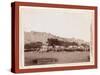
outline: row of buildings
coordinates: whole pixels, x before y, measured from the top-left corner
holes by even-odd
[[[62,46],[57,46],[57,45],[53,47],[53,46],[42,45],[42,46],[39,51],[89,51],[90,50],[89,47],[84,47],[80,45],[81,46],[70,46],[66,47]]]

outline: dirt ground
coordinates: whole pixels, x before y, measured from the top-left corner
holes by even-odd
[[[89,62],[90,60],[89,61],[90,52],[89,51],[85,51],[79,52],[81,51],[67,52],[52,52],[54,51],[48,52],[35,52],[29,51],[31,52],[26,52],[24,53],[25,57],[23,58],[25,59],[24,63],[25,61],[24,65],[27,66],[37,65],[38,64],[33,64],[33,60],[37,58],[54,58],[58,60],[55,64],[61,63],[59,64],[68,63],[72,63],[85,62]]]

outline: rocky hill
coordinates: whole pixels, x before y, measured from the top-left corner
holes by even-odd
[[[50,33],[42,32],[30,31],[32,32],[24,32],[24,41],[26,45],[26,43],[35,42],[43,42],[45,44],[46,43],[48,38],[52,38],[64,41],[68,42],[66,41],[71,42],[78,42],[76,43],[80,44],[84,43],[89,45],[89,43],[84,41],[84,40],[73,38],[66,38],[57,36]]]

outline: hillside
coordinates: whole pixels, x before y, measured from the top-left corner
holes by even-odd
[[[66,41],[71,42],[78,42],[76,43],[80,44],[84,43],[89,45],[89,43],[84,41],[84,40],[73,38],[66,38],[57,36],[50,33],[42,32],[30,31],[32,32],[24,32],[24,39],[25,45],[27,43],[41,41],[39,42],[43,42],[45,44],[46,43],[48,38],[52,38],[64,41],[68,42]]]

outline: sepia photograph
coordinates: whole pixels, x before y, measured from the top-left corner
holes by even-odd
[[[96,11],[97,11],[96,7],[88,6],[67,5],[54,4],[38,3],[33,3],[15,2],[15,7],[13,8],[16,16],[15,19],[15,32],[14,36],[16,44],[14,44],[16,48],[16,51],[14,52],[16,60],[14,61],[13,62],[19,66],[17,71],[20,71],[18,70],[23,69],[19,72],[24,72],[25,69],[30,72],[35,71],[47,71],[56,70],[75,69],[95,68],[97,64],[96,62],[97,60],[97,50],[96,52],[97,47],[96,43],[97,43],[96,39],[97,41],[96,35],[97,37],[96,31],[97,19],[97,15]],[[17,49],[18,47],[18,51]]]
[[[58,64],[69,63],[90,62],[90,58],[92,55],[90,57],[90,53],[91,51],[93,52],[91,48],[91,33],[92,35],[91,29],[93,22],[93,14],[94,12],[90,10],[69,9],[51,8],[35,7],[20,7],[21,24],[23,25],[24,35],[24,66],[42,65],[49,64]]]

